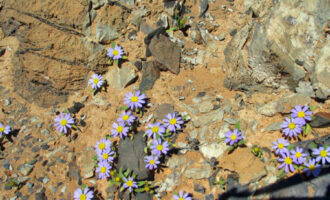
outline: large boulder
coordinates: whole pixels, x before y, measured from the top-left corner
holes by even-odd
[[[257,21],[253,21],[244,26],[232,39],[225,50],[226,63],[229,69],[224,84],[227,88],[248,91],[261,91],[271,88],[277,88],[281,85],[286,85],[293,90],[298,86],[299,82],[311,77],[313,77],[313,81],[316,91],[316,96],[323,99],[326,98],[330,86],[328,80],[323,77],[328,76],[329,70],[329,53],[327,54],[329,47],[329,43],[324,42],[325,39],[322,33],[327,27],[327,22],[330,18],[330,4],[322,0],[293,0],[291,1],[272,1],[275,3],[273,7],[267,6],[270,8],[269,13]]]

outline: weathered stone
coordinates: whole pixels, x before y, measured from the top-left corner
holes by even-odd
[[[175,112],[174,111],[174,106],[170,104],[168,104],[164,103],[166,104],[161,104],[157,106],[156,110],[156,114],[155,115],[156,119],[165,119],[167,114]]]
[[[319,112],[314,115],[315,119],[310,122],[310,125],[315,128],[323,128],[330,127],[330,113],[320,112]]]
[[[213,109],[213,105],[212,102],[208,101],[206,101],[202,102],[202,103],[198,105],[198,108],[201,113],[205,113],[209,112]]]
[[[82,181],[81,182],[80,170],[77,165],[73,162],[70,162],[69,165],[69,170],[67,176],[71,178],[73,181],[74,179],[77,185],[81,185]]]
[[[149,34],[154,31],[154,28],[148,24],[144,21],[142,21],[140,25],[140,29],[143,33],[148,34]]]
[[[131,66],[123,65],[125,66],[121,66],[121,68],[117,67],[111,68],[104,76],[104,78],[108,81],[109,85],[111,88],[119,90],[124,88],[135,81],[136,81],[137,77],[136,71]]]
[[[182,175],[177,172],[178,171],[174,171],[166,177],[165,181],[161,181],[158,191],[158,193],[164,192],[165,191],[169,192],[173,191],[174,188],[178,185],[180,176]]]
[[[148,178],[150,172],[149,170],[145,168],[144,160],[146,155],[144,151],[144,149],[146,146],[145,138],[143,136],[144,132],[139,132],[138,134],[134,135],[134,137],[132,141],[130,138],[126,138],[122,140],[120,140],[118,150],[119,157],[118,160],[118,168],[124,167],[123,168],[124,170],[128,169],[128,168],[133,171],[137,176],[137,180],[140,180]]]
[[[34,165],[28,164],[23,164],[19,166],[18,169],[23,176],[25,176],[29,175],[32,171],[34,167]]]
[[[185,176],[188,178],[197,180],[201,179],[205,179],[211,176],[212,170],[210,166],[208,165],[204,165],[199,168],[190,168],[185,171]]]
[[[144,62],[142,68],[142,80],[140,84],[139,89],[143,92],[152,89],[154,84],[156,81],[160,76],[160,71],[158,67],[158,63],[157,63],[153,61],[149,62]]]
[[[81,167],[81,173],[83,178],[85,179],[90,178],[94,176],[94,168],[96,164],[96,162],[93,158],[95,155],[95,150],[92,148],[90,147],[88,148],[82,152],[82,155],[78,160],[80,159]]]
[[[312,87],[310,82],[308,82],[300,81],[297,88],[296,87],[296,92],[302,94],[306,96],[313,97],[315,97],[315,95]]]
[[[110,44],[110,42],[116,39],[120,36],[118,32],[109,26],[107,25],[99,26],[99,23],[98,26],[96,28],[96,38],[99,43],[106,44]]]
[[[185,157],[179,156],[181,157],[175,156],[177,157],[171,157],[167,162],[167,166],[172,169],[174,169],[182,167],[183,164],[185,164],[187,159]]]
[[[226,150],[227,147],[225,143],[217,143],[213,142],[210,144],[203,144],[200,148],[200,150],[204,157],[211,159],[213,157],[218,158],[223,155]]]
[[[199,17],[202,17],[204,15],[208,8],[208,0],[199,0],[199,9],[200,13]]]
[[[282,122],[276,122],[274,123],[273,123],[267,126],[266,128],[262,129],[262,132],[266,132],[271,131],[281,130],[282,129],[281,124],[282,126]]]
[[[118,0],[119,2],[124,4],[130,7],[130,8],[134,8],[134,4],[135,2],[134,1],[136,0]]]
[[[273,187],[275,188],[278,187],[278,189],[271,192],[271,198],[282,198],[280,199],[287,198],[308,198],[310,197],[307,183],[299,174],[295,174],[295,175],[276,184],[277,185]]]
[[[246,0],[244,1],[244,5],[245,11],[247,11],[251,10],[253,13],[253,17],[262,17],[269,13],[270,11],[270,9],[273,5],[272,1],[266,0]]]
[[[132,13],[132,18],[130,22],[137,27],[140,27],[141,21],[142,23],[142,19],[147,13],[147,11],[145,10],[137,9],[139,10],[134,10]]]
[[[175,44],[171,42],[169,38],[161,34],[157,36],[156,36],[151,39],[151,43],[149,44],[149,48],[152,54],[156,60],[166,66],[168,70],[175,74],[178,74],[180,70],[180,59],[181,51],[179,47]]]
[[[192,120],[194,126],[197,127],[203,126],[207,126],[211,124],[221,122],[223,118],[224,112],[222,109],[218,109],[214,111],[204,115],[197,117],[193,117]]]

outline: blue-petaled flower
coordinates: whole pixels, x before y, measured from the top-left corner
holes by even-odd
[[[74,200],[92,200],[94,196],[93,193],[92,189],[91,191],[87,186],[84,190],[81,190],[79,187],[78,189],[74,191]]]
[[[311,115],[312,117],[313,112],[309,110],[309,106],[307,105],[306,104],[303,108],[301,105],[296,105],[294,109],[291,110],[291,117],[293,118],[297,118],[302,125],[304,125],[306,124],[306,120],[309,121],[313,120],[312,119]]]
[[[317,156],[316,159],[317,162],[320,162],[322,159],[322,164],[330,163],[330,147],[327,147],[326,149],[322,146],[321,146],[317,149],[312,149],[312,154],[315,156]]]
[[[9,134],[11,130],[10,127],[11,126],[6,125],[8,126],[4,126],[1,122],[0,125],[0,138],[1,138],[3,133],[7,135]]]
[[[173,198],[176,200],[191,200],[192,198],[188,196],[191,194],[187,193],[183,193],[183,191],[179,191],[179,194],[178,195],[174,195]]]
[[[288,149],[285,147],[289,146],[289,142],[286,140],[282,138],[279,138],[278,141],[274,142],[273,141],[273,146],[271,147],[275,150],[275,154],[278,155],[284,155],[282,154],[286,152],[289,153]]]
[[[102,161],[107,161],[112,163],[114,159],[113,157],[114,153],[110,148],[104,150],[103,151],[98,153],[97,155],[99,160]]]
[[[137,108],[142,108],[145,103],[146,96],[145,94],[141,94],[141,93],[139,90],[134,93],[130,92],[127,94],[125,94],[124,100],[124,104],[125,104],[132,110],[136,109]]]
[[[293,160],[294,163],[300,165],[298,164],[302,164],[304,163],[306,159],[304,158],[308,155],[305,153],[303,153],[303,148],[296,147],[296,150],[291,150],[291,156]]]
[[[231,131],[226,132],[225,135],[226,137],[225,142],[230,145],[232,146],[233,145],[236,143],[238,143],[241,139],[242,141],[242,134],[243,133],[239,132],[236,128],[233,132]]]
[[[296,137],[302,132],[302,125],[299,119],[295,118],[291,119],[290,118],[286,118],[284,122],[282,123],[281,127],[284,128],[282,132],[283,132],[286,137],[291,137],[289,138]]]
[[[104,150],[109,149],[111,149],[111,141],[104,138],[104,139],[101,140],[97,142],[98,143],[94,146],[95,148],[95,152],[96,150],[97,154],[101,154]]]
[[[154,139],[153,142],[152,150],[151,153],[155,155],[159,156],[163,153],[165,156],[169,150],[169,146],[168,142],[164,141],[163,144],[161,139]]]
[[[293,160],[289,153],[288,152],[284,152],[286,153],[283,153],[281,158],[278,158],[278,161],[282,163],[279,167],[280,169],[284,167],[285,167],[285,171],[287,174],[290,170],[290,172],[294,172]]]
[[[108,179],[106,178],[110,177],[110,169],[113,167],[106,161],[100,161],[98,164],[98,166],[96,170],[97,173],[99,173],[99,179]]]
[[[171,115],[170,113],[166,115],[166,119],[163,119],[164,123],[164,126],[170,130],[170,131],[175,132],[183,127],[180,126],[185,122],[183,122],[181,117],[176,115],[176,114],[174,111]]]
[[[114,60],[118,60],[121,59],[124,53],[123,48],[118,45],[116,45],[115,48],[110,47],[107,51],[108,51],[107,55]]]
[[[308,163],[307,161],[305,164],[306,168],[302,171],[308,174],[306,175],[309,176],[310,176],[312,173],[314,177],[316,177],[320,174],[322,167],[321,169],[321,165],[317,164],[315,159],[310,159]]]
[[[157,159],[159,159],[158,157],[154,155],[150,155],[149,157],[148,155],[144,161],[146,163],[147,163],[145,167],[149,169],[150,170],[156,169],[158,164],[160,164],[160,161]]]
[[[55,122],[54,126],[56,127],[56,131],[60,131],[62,133],[67,133],[67,129],[70,128],[71,128],[71,126],[74,122],[74,120],[69,113],[60,113],[60,116],[56,116],[54,120]]]
[[[157,135],[161,137],[163,136],[163,133],[165,133],[165,127],[159,122],[155,122],[157,123],[149,124],[148,123],[148,127],[151,128],[147,130],[146,133],[148,137],[149,138],[154,137],[152,138],[156,138],[156,134]]]
[[[112,127],[113,129],[111,131],[113,136],[116,137],[118,136],[119,133],[120,138],[123,138],[123,136],[127,136],[127,135],[129,131],[129,127],[128,127],[123,123],[118,122],[120,123],[116,124],[118,123],[113,123]]]
[[[92,85],[92,89],[96,89],[94,90],[101,88],[104,83],[105,83],[104,79],[101,75],[95,74],[93,74],[91,80],[90,78],[88,84]]]
[[[124,182],[123,186],[125,187],[123,188],[128,188],[131,193],[133,188],[138,188],[138,186],[136,182],[134,181],[133,177],[128,177],[128,179],[124,178],[123,177]]]
[[[123,111],[121,115],[120,116],[117,121],[123,123],[125,123],[130,126],[134,121],[135,120],[135,116],[133,115],[131,111]]]

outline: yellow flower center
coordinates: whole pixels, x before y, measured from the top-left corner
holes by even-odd
[[[238,137],[234,134],[232,135],[231,136],[231,140],[234,140]]]
[[[129,117],[128,115],[125,115],[121,118],[124,118],[122,119],[126,121],[130,118]]]
[[[301,118],[305,117],[305,113],[303,111],[299,111],[301,112],[298,112],[297,116],[300,118]]]
[[[99,146],[100,151],[101,150],[105,149],[106,146],[105,143],[100,143]]]
[[[186,200],[182,197],[180,197],[179,200]]]
[[[151,191],[149,190],[151,189],[147,186],[143,189],[147,192]]]
[[[116,56],[120,53],[116,50],[113,50],[113,55]]]
[[[286,157],[284,161],[287,165],[293,164],[292,163],[292,159],[290,157]]]
[[[134,183],[130,180],[129,179],[126,183],[128,187],[131,187],[133,184]]]
[[[173,117],[170,121],[170,124],[175,125],[177,122],[178,121],[174,118]]]
[[[117,182],[119,182],[121,180],[120,177],[116,177],[115,180]]]
[[[279,143],[278,146],[279,150],[280,149],[284,148],[284,144],[283,143]]]
[[[153,165],[154,163],[155,165],[155,161],[154,160],[150,160],[150,162],[149,163]]]
[[[110,171],[110,175],[113,176],[115,175],[115,173],[112,169],[112,171]]]
[[[259,148],[257,147],[255,147],[254,150],[255,153],[258,153],[259,152]]]
[[[288,129],[294,129],[296,127],[295,123],[291,122],[288,127],[290,128]]]
[[[80,200],[86,200],[87,198],[85,194],[81,194],[80,196]]]
[[[99,79],[95,78],[94,80],[93,78],[93,83],[95,84],[99,83]]]
[[[62,119],[60,122],[61,125],[64,126],[67,124],[67,120],[66,119]]]
[[[106,153],[103,154],[103,159],[106,160],[108,159],[109,155]]]
[[[106,167],[101,167],[100,170],[101,173],[105,173],[106,171]]]
[[[122,126],[118,126],[117,128],[117,132],[120,133],[123,131],[123,127]]]
[[[327,152],[325,150],[321,150],[320,153],[321,157],[327,157]]]
[[[312,165],[308,165],[310,166],[308,167],[310,171],[314,171],[315,169],[315,165],[311,164]]]
[[[296,152],[296,157],[299,158],[303,155],[299,152]]]
[[[131,98],[132,103],[133,102],[137,102],[138,101],[138,97],[134,96]]]
[[[158,148],[156,149],[160,151],[163,150],[163,146],[160,144],[159,145],[158,144],[156,148]]]
[[[6,129],[4,127],[0,127],[0,132],[2,132]]]
[[[153,133],[158,133],[159,128],[160,127],[156,126],[152,128]]]

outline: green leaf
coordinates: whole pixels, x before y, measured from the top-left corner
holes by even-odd
[[[119,110],[125,111],[129,108],[126,106],[122,106],[118,108],[121,109]]]
[[[125,188],[123,186],[120,188],[120,192],[122,192]]]
[[[313,149],[316,148],[317,148],[317,144],[313,142],[310,144]]]
[[[236,147],[233,146],[229,146],[231,147],[227,148],[227,151],[231,151]]]
[[[90,93],[93,93],[94,91],[94,89],[89,90]]]
[[[146,181],[139,181],[138,184],[138,186],[142,186],[145,185]]]
[[[124,174],[126,178],[129,174],[130,172],[130,171],[129,167]]]
[[[92,157],[93,160],[97,160],[97,155],[96,155]]]
[[[304,133],[306,137],[310,132],[311,130],[311,126],[307,123],[304,129]]]
[[[286,148],[290,151],[294,149],[294,146],[295,145],[291,144]]]
[[[111,137],[108,133],[105,137],[107,141],[110,137]]]
[[[107,63],[110,65],[112,64],[112,60],[110,58]]]
[[[112,40],[111,44],[111,48],[113,48],[114,49],[116,45]]]
[[[298,137],[299,140],[303,140],[303,135],[301,134],[299,134]]]
[[[235,128],[239,131],[240,131],[240,122],[238,122],[235,124]]]
[[[310,107],[309,105],[310,110],[313,111],[315,110],[315,107],[311,105]]]
[[[145,153],[148,153],[148,147],[145,147],[144,150]]]
[[[78,130],[78,127],[77,126],[73,124],[74,125],[70,125],[76,130]]]
[[[244,140],[240,140],[238,143],[238,145],[242,145],[246,142]]]
[[[135,189],[134,191],[140,193],[144,192],[144,188],[137,188],[139,189]]]
[[[129,58],[126,56],[122,56],[122,59],[127,60]]]
[[[81,188],[82,186],[82,190],[83,190],[87,187],[86,184],[82,184]]]
[[[114,59],[114,64],[117,65],[118,65],[119,61],[117,58],[115,61]]]

